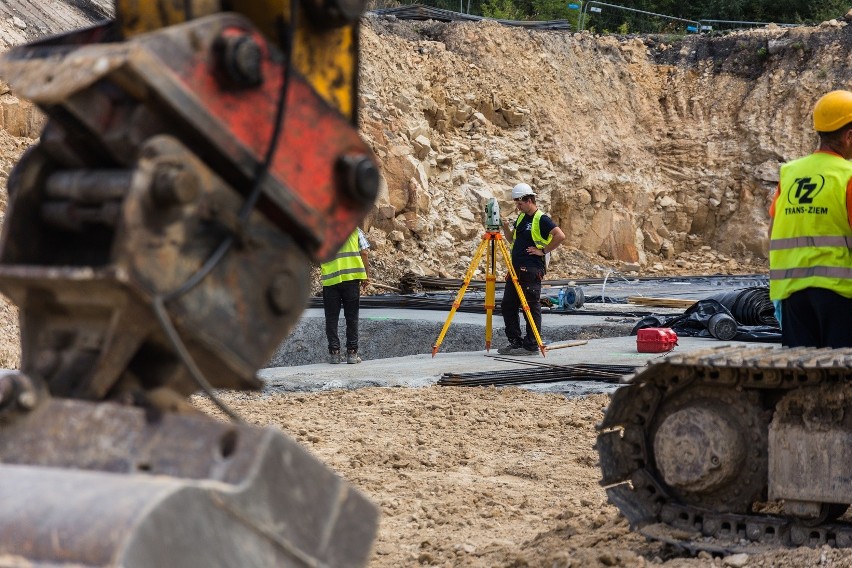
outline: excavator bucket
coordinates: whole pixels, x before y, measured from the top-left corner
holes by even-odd
[[[105,403],[50,399],[0,433],[0,567],[63,566],[152,568],[352,566],[365,566],[377,521],[377,509],[297,443],[276,430],[224,423],[202,415],[165,414],[152,416],[141,409]]]

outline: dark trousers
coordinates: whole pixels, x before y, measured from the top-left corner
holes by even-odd
[[[346,348],[350,351],[358,351],[358,329],[360,290],[360,280],[350,280],[335,285],[323,287],[323,295],[325,319],[325,326],[329,352],[340,350],[340,340],[338,336],[338,325],[340,309],[342,305],[346,324]]]
[[[782,345],[790,347],[830,347],[835,348],[852,347],[852,327],[849,320],[852,315],[852,300],[827,289],[821,288],[808,288],[794,293],[782,302]]]
[[[528,321],[526,325],[526,336],[522,339],[520,323],[520,313],[521,303],[515,287],[508,277],[501,305],[502,315],[504,320],[505,332],[510,344],[515,345],[521,345],[530,350],[537,350],[537,342]],[[530,308],[530,313],[537,329],[541,335],[541,309],[540,298],[542,285],[543,271],[531,268],[521,267],[516,269],[519,283],[525,299]]]

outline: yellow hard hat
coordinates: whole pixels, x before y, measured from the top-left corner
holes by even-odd
[[[813,117],[814,127],[817,132],[833,132],[852,122],[852,92],[845,90],[836,90],[826,94],[819,99],[815,105],[813,113]]]

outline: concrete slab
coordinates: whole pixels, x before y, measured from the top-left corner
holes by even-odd
[[[490,355],[483,351],[439,353],[433,358],[428,354],[368,360],[356,365],[338,364],[318,364],[263,369],[258,374],[265,382],[267,392],[313,391],[360,388],[367,386],[402,387],[421,387],[435,384],[443,373],[462,373],[518,369],[532,362],[560,365],[573,365],[584,363],[642,366],[667,354],[637,353],[635,337],[624,336],[588,340],[586,345],[550,351],[544,358],[539,355],[514,357],[516,363],[493,359],[497,350],[492,350]],[[560,393],[571,396],[613,391],[618,386],[597,382],[578,383],[552,383],[523,387],[535,391]],[[724,342],[713,339],[681,337],[673,353],[730,345],[745,344],[741,342]]]
[[[449,311],[383,308],[385,309],[360,309],[359,348],[362,358],[366,360],[422,354],[429,354],[447,318]],[[545,343],[579,339],[626,336],[640,318],[634,313],[638,307],[621,304],[589,304],[581,313],[543,313],[542,338]],[[325,362],[327,354],[323,309],[312,308],[305,311],[292,333],[281,345],[266,367],[298,366]],[[456,313],[440,348],[442,354],[463,351],[482,351],[485,347],[486,314]],[[494,351],[506,343],[502,315],[493,315],[492,347]],[[338,328],[338,337],[345,343],[345,321],[341,312]],[[654,313],[679,314],[682,310],[661,309]]]

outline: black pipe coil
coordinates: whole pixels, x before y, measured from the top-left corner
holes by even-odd
[[[770,299],[768,287],[753,287],[738,291],[721,293],[708,298],[717,301],[729,310],[738,323],[742,325],[755,325],[778,326],[774,306]]]

